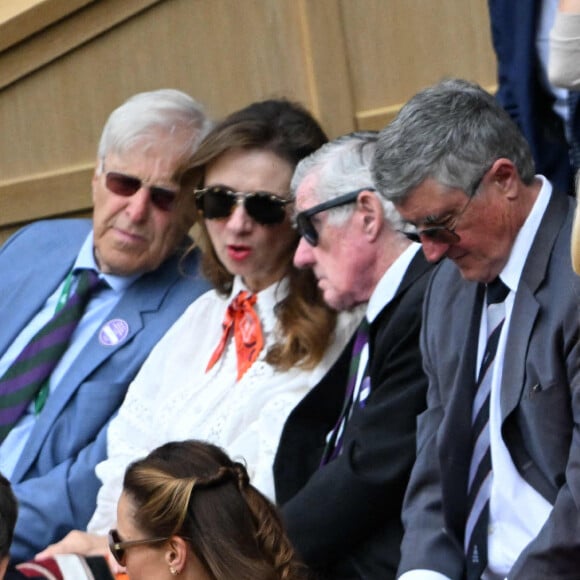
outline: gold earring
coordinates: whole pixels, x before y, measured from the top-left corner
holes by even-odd
[[[169,569],[171,574],[174,576],[176,576],[178,574],[177,570],[173,567],[171,566]]]

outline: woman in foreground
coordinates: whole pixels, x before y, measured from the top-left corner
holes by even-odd
[[[147,580],[178,576],[186,580],[290,580],[306,578],[304,568],[296,561],[293,550],[285,536],[276,508],[251,485],[245,467],[233,461],[217,446],[191,440],[165,444],[145,458],[130,465],[125,475],[122,494],[118,506],[117,529],[109,532],[109,546],[114,557],[126,570],[130,580]]]

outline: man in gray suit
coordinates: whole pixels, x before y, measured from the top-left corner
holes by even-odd
[[[0,383],[7,370],[35,335],[74,291],[79,271],[92,269],[101,280],[56,367],[21,413],[0,444],[0,470],[11,482],[20,507],[11,553],[15,561],[31,558],[37,551],[72,529],[85,527],[95,507],[100,482],[93,471],[96,464],[105,458],[107,424],[122,402],[127,388],[152,348],[191,302],[209,287],[198,273],[198,253],[182,257],[189,242],[186,234],[194,219],[193,197],[179,181],[210,124],[198,103],[180,91],[162,90],[135,95],[112,113],[102,133],[92,185],[93,220],[57,220],[40,222],[20,230],[0,248]]]
[[[579,313],[580,284],[571,267],[569,247],[574,201],[554,193],[548,180],[534,173],[534,164],[527,144],[511,120],[490,95],[474,84],[450,79],[417,94],[403,108],[395,121],[381,132],[373,167],[374,178],[381,193],[394,202],[407,224],[408,237],[421,241],[426,257],[432,261],[445,258],[433,274],[426,293],[421,343],[424,366],[429,379],[428,408],[418,421],[418,453],[403,507],[404,535],[399,573],[404,579],[515,578],[577,579],[580,568],[580,443],[576,425],[580,416]],[[493,299],[494,292],[503,285],[503,296]]]

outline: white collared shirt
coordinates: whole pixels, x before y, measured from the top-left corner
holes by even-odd
[[[384,308],[392,301],[400,285],[409,265],[417,253],[421,248],[421,244],[412,242],[405,250],[393,263],[383,275],[372,293],[367,306],[366,317],[368,321],[371,325]],[[369,345],[367,343],[361,352],[357,374],[357,380],[353,395],[353,401],[362,400],[359,393],[362,379],[369,359]]]
[[[253,485],[274,501],[273,462],[286,418],[299,401],[319,382],[339,356],[360,322],[360,311],[339,313],[333,340],[329,345],[323,358],[315,368],[307,370],[296,366],[284,371],[278,370],[265,360],[268,349],[278,340],[275,307],[288,293],[288,281],[282,280],[259,292],[254,307],[261,321],[264,345],[257,359],[238,381],[237,376],[237,357],[234,339],[230,334],[223,354],[215,365],[206,373],[207,365],[222,336],[222,321],[232,298],[241,290],[247,290],[240,277],[236,277],[230,297],[221,296],[213,289],[193,302],[151,352],[129,389],[117,416],[112,421],[107,434],[108,458],[96,466],[96,472],[102,483],[97,500],[97,507],[88,526],[89,531],[102,534],[115,525],[117,501],[121,493],[124,471],[129,463],[148,454],[153,449],[169,441],[194,438],[220,445],[233,459],[245,461]]]
[[[506,316],[497,349],[492,380],[490,404],[490,432],[493,474],[490,502],[490,520],[488,540],[488,571],[482,576],[485,580],[505,577],[527,544],[535,538],[547,519],[552,509],[551,504],[523,479],[513,463],[509,452],[501,436],[501,410],[500,405],[501,383],[506,354],[506,344],[509,331],[515,296],[527,258],[552,193],[552,185],[542,176],[542,187],[532,210],[518,233],[507,264],[499,275],[503,282],[511,289],[505,302]],[[478,351],[478,366],[485,349],[486,335],[486,318],[482,315]]]

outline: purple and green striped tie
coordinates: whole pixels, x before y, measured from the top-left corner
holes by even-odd
[[[32,338],[0,379],[0,443],[5,438],[50,376],[68,346],[71,337],[83,313],[92,291],[96,288],[100,281],[96,272],[84,268],[79,274],[77,288],[64,305]]]

